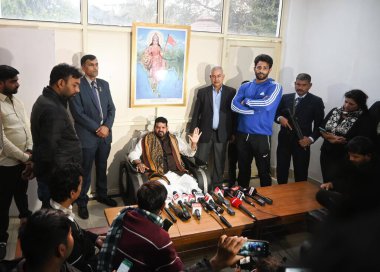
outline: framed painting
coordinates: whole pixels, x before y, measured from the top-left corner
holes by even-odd
[[[186,83],[190,37],[190,26],[140,23],[133,23],[132,30],[132,45],[131,68],[131,107],[145,107],[172,106],[185,106],[186,98]]]

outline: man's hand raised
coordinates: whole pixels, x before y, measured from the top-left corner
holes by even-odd
[[[196,127],[193,132],[192,135],[190,135],[188,136],[192,144],[197,144],[202,133],[202,131],[201,133],[198,127]]]
[[[197,144],[202,133],[202,131],[201,133],[198,127],[196,127],[193,132],[192,135],[187,136],[189,137],[189,138],[192,150],[196,150],[197,148]]]

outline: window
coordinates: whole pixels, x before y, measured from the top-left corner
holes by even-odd
[[[131,26],[133,22],[137,21],[138,22],[157,23],[157,1],[147,0],[88,0],[88,23],[91,24],[110,25],[125,26]]]
[[[80,0],[40,0],[36,1],[30,0],[0,0],[0,18],[11,19],[33,20],[44,21],[69,22],[70,23],[81,23],[80,14]]]
[[[197,31],[214,32],[221,33],[221,27],[223,7],[223,0],[164,0],[164,24],[171,24],[190,25],[192,30],[193,31]]]
[[[261,36],[278,37],[279,35],[280,17],[282,0],[234,0],[230,2],[228,30],[228,34],[235,34],[246,35]]]

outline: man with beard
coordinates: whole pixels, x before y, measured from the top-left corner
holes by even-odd
[[[198,185],[195,179],[189,175],[183,165],[180,154],[185,155],[189,157],[193,157],[197,149],[197,143],[202,133],[195,127],[193,134],[189,136],[190,145],[186,143],[181,139],[172,134],[168,130],[167,119],[163,117],[157,117],[154,126],[154,131],[146,134],[137,144],[134,150],[127,156],[138,172],[145,173],[150,181],[154,180],[158,180],[166,187],[169,196],[172,196],[174,191],[180,194],[185,193],[189,194],[194,189],[199,190]]]
[[[379,207],[380,203],[378,199],[380,192],[380,184],[378,181],[380,174],[380,164],[375,152],[375,148],[372,142],[369,138],[362,136],[356,136],[348,142],[346,149],[347,151],[347,158],[339,170],[339,175],[336,179],[321,185],[321,190],[317,193],[316,197],[319,203],[329,209],[332,213],[340,216],[351,215],[358,212]]]
[[[0,260],[4,258],[6,254],[6,244],[9,236],[7,231],[9,224],[9,210],[13,196],[19,212],[19,217],[23,223],[27,218],[32,212],[28,209],[28,199],[27,194],[28,184],[28,180],[21,177],[24,170],[29,172],[31,170],[30,161],[32,154],[32,139],[28,120],[23,103],[14,96],[18,91],[19,86],[18,77],[19,72],[13,67],[6,65],[0,65],[0,115],[3,125],[1,129],[4,134],[2,137],[4,144],[3,151],[0,155],[0,174],[1,178],[0,187]]]
[[[34,171],[38,184],[38,197],[42,202],[42,207],[49,207],[50,195],[48,185],[51,179],[54,168],[61,166],[68,163],[82,163],[82,151],[80,143],[72,122],[67,111],[68,99],[73,96],[79,93],[79,86],[82,75],[77,68],[63,63],[55,66],[52,70],[50,76],[49,86],[45,87],[33,106],[31,117],[31,130],[33,138],[33,153]]]
[[[238,161],[239,169],[238,184],[243,187],[249,187],[251,172],[251,165],[254,155],[261,186],[270,186],[272,182],[270,172],[270,137],[272,134],[272,126],[277,108],[280,102],[282,91],[282,86],[269,77],[273,63],[273,59],[269,55],[261,54],[256,57],[254,61],[255,66],[254,69],[256,79],[241,86],[233,99],[231,104],[232,110],[238,113],[238,121],[236,141],[238,153]]]
[[[308,177],[308,170],[310,158],[310,145],[316,141],[320,135],[319,127],[323,120],[324,116],[324,105],[321,98],[308,92],[312,86],[311,80],[311,76],[302,72],[296,78],[295,87],[296,93],[284,94],[282,98],[276,114],[276,122],[282,125],[278,136],[277,159],[277,180],[280,185],[288,182],[288,176],[291,158],[293,159],[294,173],[295,181],[306,181]],[[299,125],[298,126],[302,135],[298,135],[295,125]],[[297,124],[292,124],[293,119]]]

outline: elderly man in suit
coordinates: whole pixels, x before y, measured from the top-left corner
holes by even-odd
[[[312,86],[311,80],[311,76],[302,72],[296,77],[295,86],[295,93],[285,94],[282,98],[279,106],[277,110],[275,119],[277,123],[281,124],[281,128],[278,136],[277,159],[277,180],[280,185],[288,182],[288,175],[291,157],[293,158],[294,173],[295,181],[307,181],[310,156],[310,145],[314,143],[320,135],[319,131],[319,127],[323,120],[324,116],[324,105],[321,98],[308,92]],[[290,119],[290,113],[301,130],[297,133],[295,126]]]
[[[75,122],[75,128],[82,145],[84,176],[81,193],[77,201],[78,209],[78,215],[82,218],[86,220],[89,216],[87,208],[88,198],[87,193],[91,183],[91,172],[94,159],[96,170],[96,198],[98,202],[111,206],[116,206],[117,202],[107,196],[107,161],[110,151],[112,139],[112,133],[111,131],[115,115],[115,107],[112,99],[108,82],[98,78],[98,63],[97,58],[93,55],[86,55],[81,58],[81,65],[85,75],[81,78],[80,85],[80,93],[70,101],[70,109]]]
[[[213,154],[213,158],[214,162],[213,169],[211,176],[212,180],[214,186],[222,182],[223,176],[227,141],[231,138],[233,125],[233,114],[231,108],[231,102],[236,92],[235,89],[225,85],[223,85],[224,75],[222,67],[218,66],[212,68],[210,75],[211,85],[201,89],[198,92],[190,127],[191,134],[197,126],[202,131],[202,135],[199,140],[197,153],[195,155],[197,159],[204,163],[208,163],[210,154]],[[213,153],[211,153],[211,149],[213,149]]]

